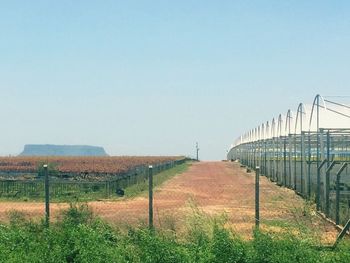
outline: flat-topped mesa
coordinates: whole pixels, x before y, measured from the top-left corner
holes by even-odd
[[[80,145],[55,145],[47,144],[43,145],[39,144],[29,144],[24,146],[24,149],[20,156],[108,156],[103,147],[96,146]]]

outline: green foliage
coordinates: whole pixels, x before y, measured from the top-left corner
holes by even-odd
[[[56,223],[52,223],[48,229],[43,222],[36,223],[26,220],[23,214],[13,211],[9,215],[11,224],[0,224],[0,262],[123,262],[152,263],[162,262],[181,263],[187,262],[212,263],[226,262],[249,263],[279,262],[332,263],[350,262],[350,241],[343,241],[335,250],[315,248],[309,242],[291,235],[255,232],[253,240],[243,240],[230,230],[225,227],[225,217],[206,219],[197,211],[193,218],[199,221],[198,225],[191,220],[187,235],[179,237],[172,232],[159,230],[150,230],[145,227],[130,227],[126,232],[112,227],[94,216],[86,205],[72,204],[69,209],[63,212]]]
[[[216,263],[226,263],[233,262],[237,263],[246,262],[246,247],[242,240],[237,237],[232,235],[228,230],[223,227],[219,225],[214,225],[213,233],[213,237],[211,243],[211,252],[213,257],[211,262]]]
[[[253,262],[270,263],[280,263],[278,262],[294,263],[301,262],[299,263],[318,262],[320,258],[317,250],[313,248],[311,244],[303,240],[299,240],[294,236],[286,234],[277,235],[261,233],[262,232],[255,232],[255,238],[253,242]]]
[[[128,234],[129,234],[130,240],[137,248],[138,254],[142,262],[149,263],[164,263],[189,262],[189,258],[186,250],[184,246],[180,244],[171,236],[167,235],[163,233],[155,233],[151,230],[147,229],[138,229],[136,230],[130,230]]]
[[[71,203],[69,209],[62,212],[62,220],[63,224],[77,225],[82,224],[88,224],[92,219],[92,212],[89,208],[87,204],[77,204]]]

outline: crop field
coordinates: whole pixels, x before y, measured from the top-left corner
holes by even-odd
[[[117,189],[124,189],[132,185],[142,183],[147,179],[148,173],[148,165],[153,165],[153,173],[155,174],[173,167],[184,162],[184,157],[166,157],[149,156],[145,157],[50,157],[46,158],[42,157],[4,157],[0,158],[0,198],[5,199],[12,199],[16,200],[21,199],[34,199],[43,200],[45,185],[42,165],[47,162],[49,165],[48,171],[50,180],[50,197],[62,201],[91,200],[105,198],[115,197]]]
[[[53,164],[59,173],[74,173],[81,174],[79,173],[98,174],[117,174],[126,172],[136,167],[153,164],[157,164],[183,159],[183,157],[172,157],[150,156],[115,156],[111,157],[0,157],[0,173],[4,174],[19,173],[36,173],[38,170],[40,165],[46,163]]]

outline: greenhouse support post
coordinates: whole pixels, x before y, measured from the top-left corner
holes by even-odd
[[[343,163],[336,175],[336,225],[339,225],[340,221],[340,178],[341,174],[345,168],[346,168],[348,164],[347,163]]]
[[[320,199],[321,187],[320,176],[320,172],[322,168],[326,163],[326,160],[323,160],[319,166],[317,168],[317,183],[316,187],[317,185],[316,194],[316,207],[317,211],[320,211]]]
[[[259,227],[260,218],[259,209],[259,185],[260,167],[258,166],[256,167],[255,180],[255,225],[258,230]]]

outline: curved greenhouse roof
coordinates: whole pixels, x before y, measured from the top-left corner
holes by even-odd
[[[287,136],[290,134],[300,134],[303,132],[316,132],[322,129],[339,129],[350,128],[350,97],[323,97],[320,95],[316,95],[312,103],[308,104],[300,103],[296,109],[296,111],[291,110],[287,110],[286,114],[280,114],[268,121],[249,131],[239,137],[234,143],[231,148],[240,144],[250,142],[283,136]]]

